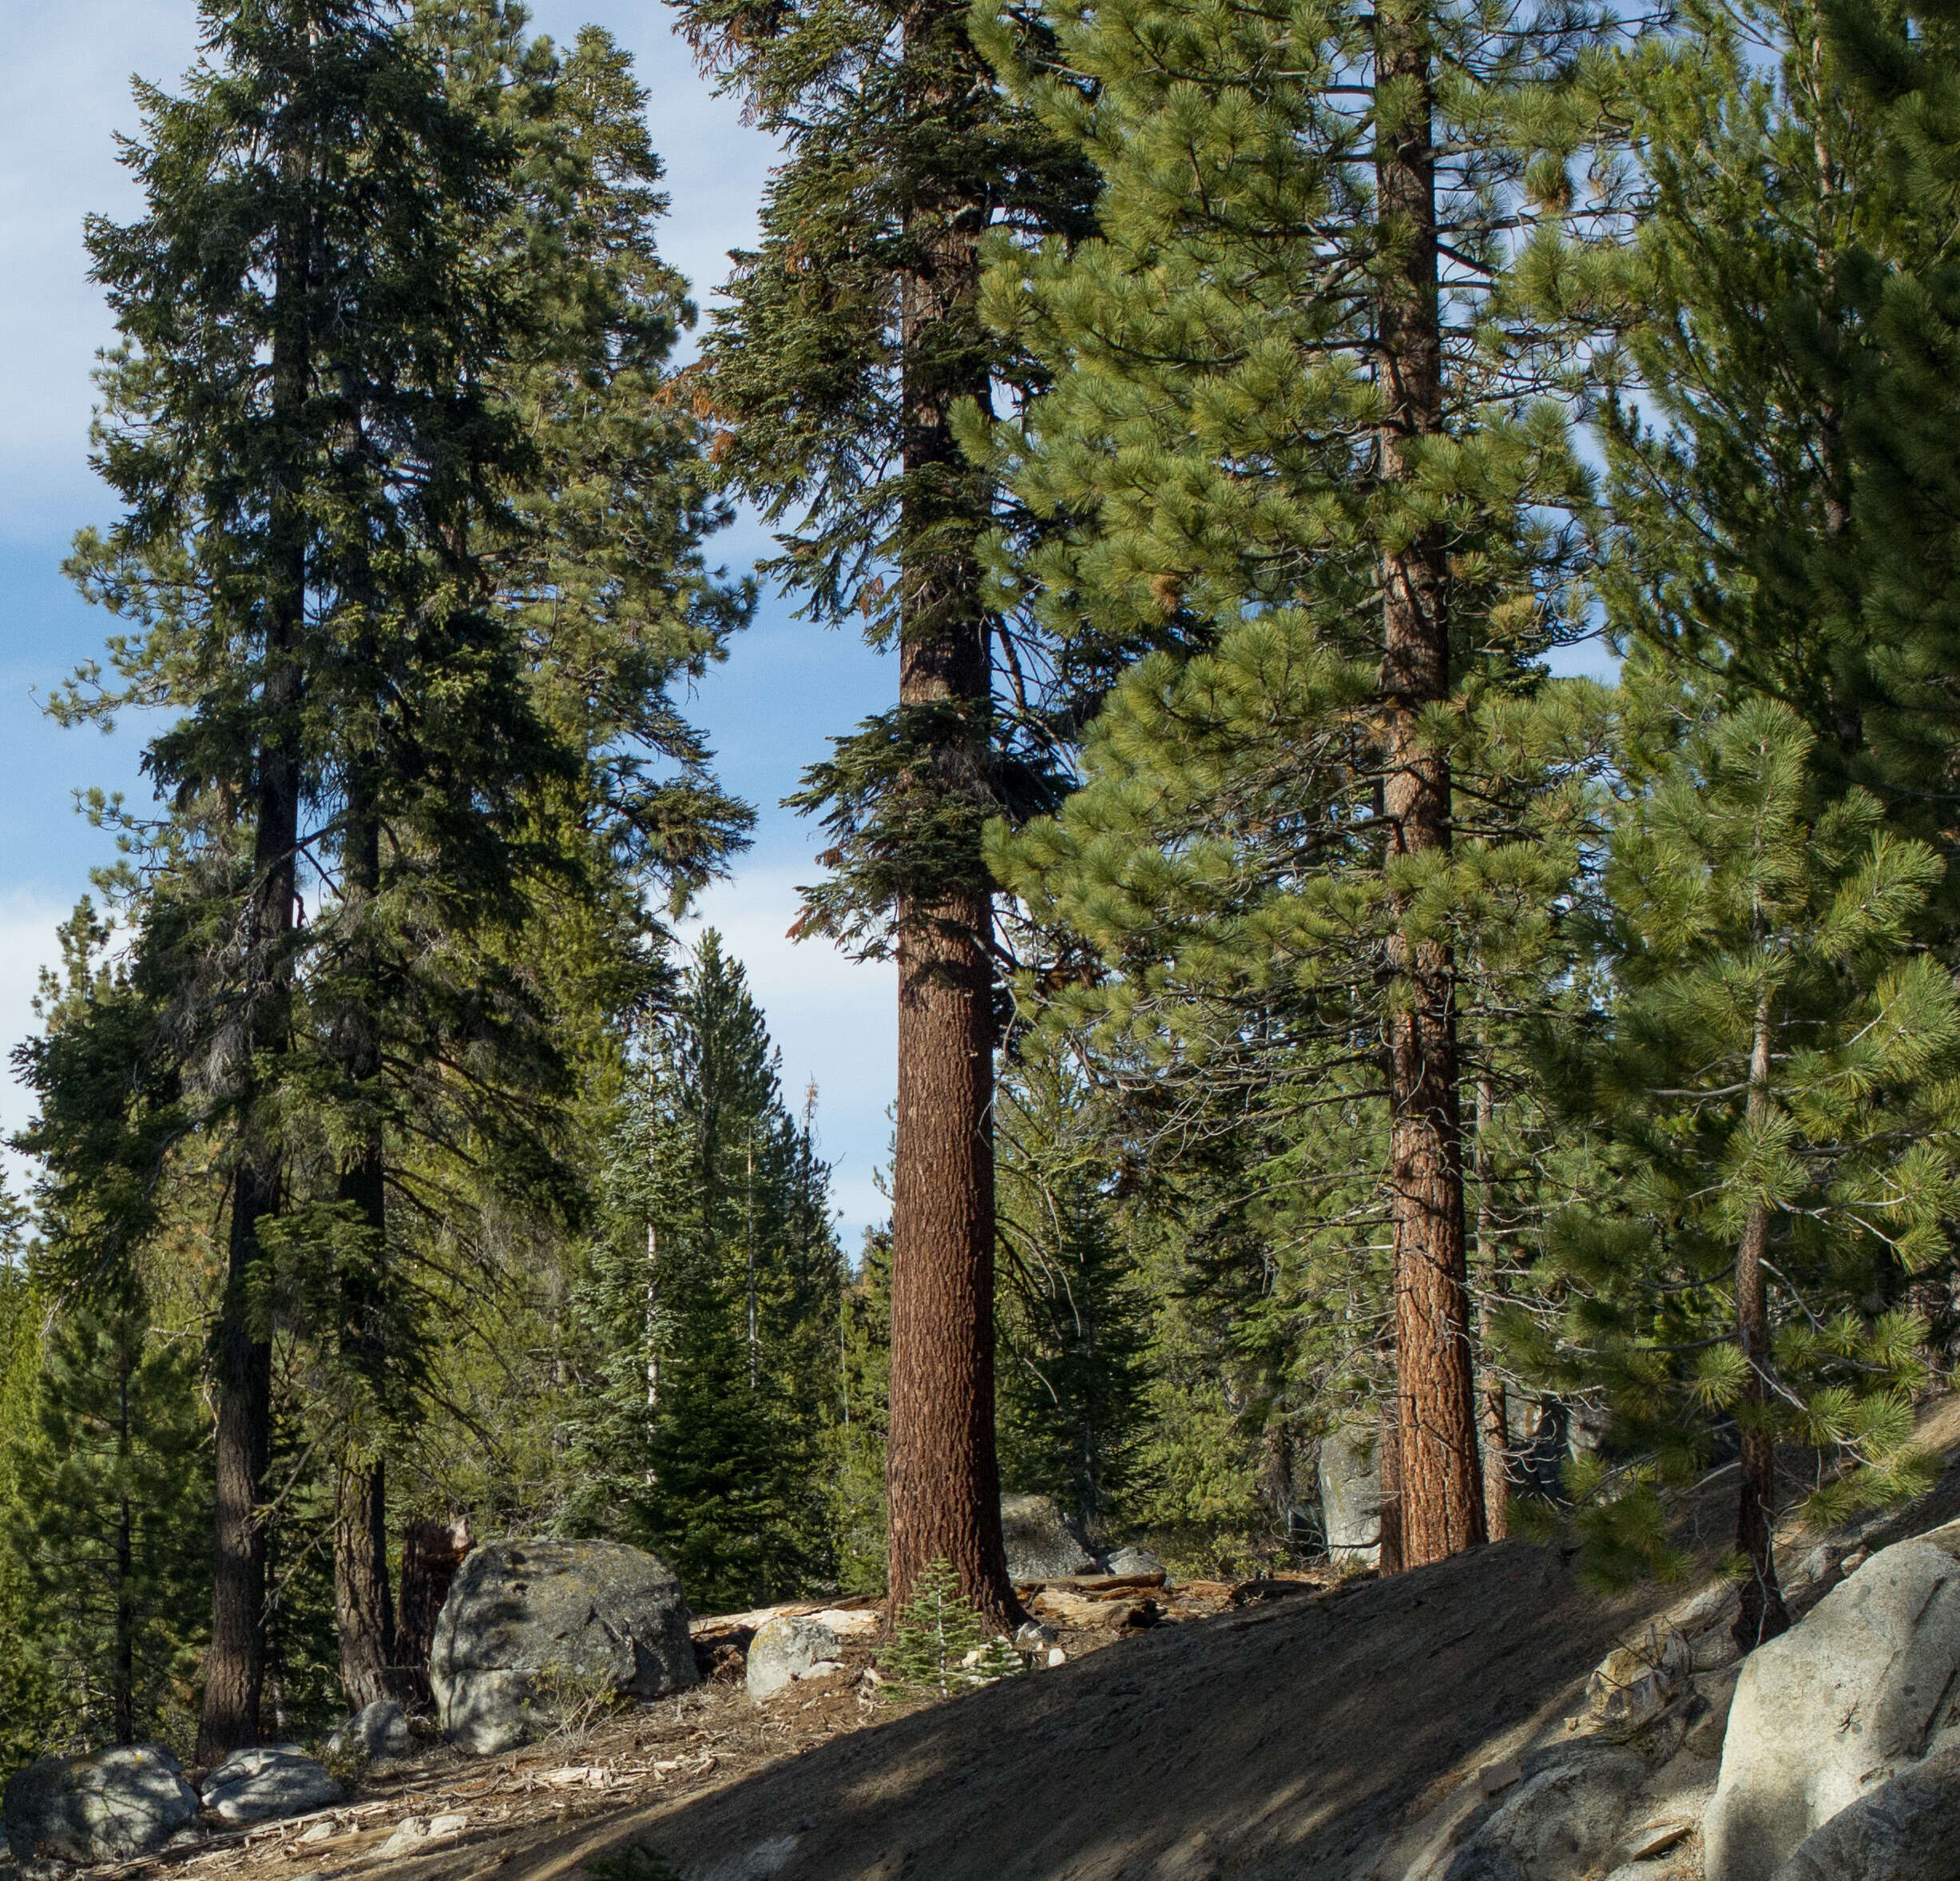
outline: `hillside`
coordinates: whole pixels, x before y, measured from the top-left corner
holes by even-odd
[[[1063,1633],[1069,1661],[950,1701],[891,1714],[863,1675],[871,1649],[854,1643],[845,1673],[757,1707],[728,1679],[511,1755],[472,1760],[442,1748],[367,1779],[350,1804],[98,1873],[278,1881],[546,1881],[585,1868],[609,1881],[659,1881],[651,1851],[692,1881],[1403,1881],[1415,1847],[1492,1771],[1573,1738],[1592,1669],[1657,1613],[1700,1605],[1708,1577],[1602,1599],[1557,1551],[1510,1542],[1396,1577],[1286,1591],[1140,1632]],[[1922,1427],[1948,1466],[1930,1496],[1836,1539],[1871,1550],[1960,1517],[1960,1400],[1947,1399]],[[1676,1736],[1656,1782],[1704,1798],[1716,1767]],[[1692,1838],[1639,1871],[1644,1881],[1699,1881],[1699,1849]],[[1803,1583],[1807,1538],[1783,1537],[1798,1613],[1823,1590]],[[1703,1534],[1720,1534],[1715,1503]]]

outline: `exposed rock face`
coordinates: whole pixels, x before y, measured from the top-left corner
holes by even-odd
[[[1051,1498],[1037,1494],[1004,1494],[1000,1504],[1009,1578],[1019,1581],[1093,1573],[1096,1564],[1083,1541],[1064,1517]]]
[[[292,1744],[278,1744],[240,1750],[225,1759],[206,1779],[202,1792],[203,1804],[228,1823],[238,1824],[283,1818],[341,1802],[344,1792],[324,1767]]]
[[[840,1649],[837,1633],[819,1619],[784,1616],[768,1621],[755,1634],[748,1653],[745,1681],[750,1700],[760,1702],[809,1673],[818,1665],[834,1662]]]
[[[1166,1572],[1164,1563],[1146,1549],[1135,1546],[1127,1546],[1113,1550],[1107,1557],[1105,1564],[1107,1573],[1120,1576],[1144,1575]]]
[[[1960,1871],[1960,1747],[1929,1757],[1843,1809],[1811,1835],[1776,1872],[1775,1881],[1951,1881]]]
[[[1322,1439],[1319,1468],[1323,1515],[1330,1559],[1335,1563],[1367,1568],[1379,1567],[1382,1498],[1379,1457],[1379,1431],[1374,1426],[1358,1425],[1339,1427]]]
[[[1655,1721],[1686,1689],[1692,1665],[1690,1643],[1678,1629],[1662,1623],[1648,1627],[1640,1638],[1614,1649],[1593,1673],[1588,1682],[1588,1702],[1592,1716],[1607,1734],[1622,1739]]]
[[[4,1814],[7,1840],[16,1859],[87,1864],[129,1859],[152,1852],[197,1819],[198,1800],[172,1753],[156,1744],[113,1748],[86,1758],[42,1757],[9,1778],[4,1789]]]
[[[476,1754],[496,1754],[547,1729],[579,1708],[618,1695],[642,1701],[690,1688],[700,1680],[688,1633],[689,1614],[677,1577],[657,1557],[614,1542],[524,1541],[489,1545],[472,1551],[455,1577],[438,1621],[430,1677],[443,1730],[454,1743]]]
[[[327,1748],[334,1756],[350,1755],[367,1762],[407,1755],[412,1743],[407,1720],[402,1705],[390,1700],[376,1700],[337,1728],[329,1738]]]
[[[1731,1711],[1716,1796],[1705,1828],[1707,1881],[1768,1881],[1810,1836],[1867,1793],[1960,1740],[1960,1524],[1881,1550],[1834,1589],[1789,1633],[1757,1649],[1744,1661]]]

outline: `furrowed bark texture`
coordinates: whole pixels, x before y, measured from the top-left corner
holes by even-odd
[[[256,1740],[265,1673],[265,1537],[258,1513],[271,1440],[271,1346],[255,1325],[249,1299],[262,1258],[258,1224],[279,1210],[281,1181],[277,1157],[254,1127],[249,1089],[240,1093],[245,1139],[232,1181],[226,1288],[216,1331],[215,1526],[212,1627],[196,1756],[207,1767]],[[252,1047],[276,1055],[288,1042],[289,943],[294,929],[301,767],[299,682],[293,657],[303,625],[307,562],[298,470],[290,458],[275,470],[270,495],[260,731],[256,753],[253,891],[248,910],[244,992]],[[277,237],[272,347],[273,423],[283,444],[296,441],[307,393],[307,216],[288,211]]]
[[[395,1654],[403,1701],[427,1702],[430,1696],[428,1673],[436,1624],[454,1577],[470,1549],[470,1536],[466,1520],[460,1518],[446,1523],[423,1519],[407,1521],[403,1526],[399,1605],[395,1633]]]
[[[1759,1203],[1750,1208],[1738,1248],[1736,1272],[1736,1343],[1749,1366],[1740,1423],[1740,1486],[1736,1540],[1738,1552],[1750,1563],[1751,1574],[1741,1584],[1740,1609],[1732,1634],[1743,1653],[1787,1630],[1791,1622],[1780,1590],[1775,1558],[1776,1465],[1774,1435],[1746,1415],[1768,1403],[1768,1319],[1764,1258],[1768,1247],[1768,1210]],[[1760,1129],[1768,1123],[1772,1064],[1770,994],[1766,991],[1758,1005],[1752,1053],[1748,1115],[1752,1125]]]
[[[395,1625],[386,1549],[385,1462],[355,1457],[343,1461],[337,1485],[334,1562],[335,1606],[342,1684],[350,1707],[356,1711],[378,1700],[396,1698]]]
[[[973,542],[976,506],[972,478],[950,431],[950,411],[962,397],[986,397],[987,377],[975,314],[983,205],[922,201],[906,221],[912,267],[900,280],[904,490],[901,521],[900,705],[942,715],[930,772],[908,783],[953,814],[972,853],[899,907],[898,1094],[894,1167],[891,1405],[887,1472],[891,1612],[899,1613],[920,1571],[939,1558],[951,1563],[969,1599],[997,1627],[1020,1617],[1004,1561],[994,1420],[994,1245],[992,896],[970,800],[987,796],[990,645]],[[950,41],[966,52],[964,16],[943,6],[914,14],[907,44],[942,56]]]
[[[1454,958],[1443,942],[1397,939],[1391,950],[1400,996],[1387,1020],[1403,1561],[1410,1567],[1437,1561],[1486,1540],[1484,1493],[1478,1456],[1470,1322]],[[1379,373],[1385,410],[1380,442],[1381,477],[1390,486],[1410,477],[1418,440],[1442,431],[1443,384],[1430,63],[1420,0],[1386,0],[1376,14],[1378,189],[1390,264],[1384,268],[1379,316]],[[1431,530],[1383,555],[1386,767],[1383,799],[1392,856],[1449,850],[1452,839],[1450,765],[1421,724],[1425,711],[1450,695],[1446,544]]]
[[[1507,1538],[1511,1466],[1507,1395],[1504,1378],[1493,1367],[1486,1367],[1479,1381],[1479,1420],[1487,1539],[1495,1541]],[[1491,1301],[1502,1292],[1497,1268],[1496,1221],[1491,1188],[1490,1133],[1494,1124],[1494,1098],[1490,1077],[1486,1072],[1477,1077],[1475,1171],[1478,1192],[1476,1236],[1478,1272],[1485,1293],[1478,1317],[1480,1347],[1487,1354],[1490,1349]]]

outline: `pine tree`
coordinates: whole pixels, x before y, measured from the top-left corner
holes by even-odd
[[[1272,1101],[1323,1139],[1319,1219],[1349,1273],[1368,1259],[1370,1207],[1392,1222],[1392,1327],[1406,1560],[1421,1564],[1480,1542],[1486,1534],[1473,1381],[1459,1011],[1508,1003],[1507,978],[1541,941],[1571,851],[1526,834],[1561,771],[1583,763],[1583,704],[1541,687],[1540,653],[1583,625],[1570,580],[1591,492],[1565,429],[1600,270],[1569,242],[1572,228],[1615,225],[1625,204],[1595,94],[1611,23],[1568,7],[1506,14],[1440,0],[1295,10],[1140,4],[1055,10],[1057,50],[1030,93],[1103,171],[1098,240],[996,256],[986,308],[1053,375],[1020,434],[1000,439],[1020,499],[1059,531],[1037,571],[1055,636],[1169,642],[1125,675],[1089,734],[1083,791],[996,861],[1035,911],[1092,942],[1112,983],[1054,1002],[1061,1016],[1101,1030],[1097,1046],[1126,1091],[1154,1075],[1220,1114]],[[1152,1142],[1216,1142],[1191,1115]]]
[[[208,1562],[201,1530],[208,1497],[207,1434],[189,1342],[161,1339],[140,1297],[58,1308],[42,1348],[34,1434],[14,1458],[8,1546],[22,1566],[38,1618],[26,1647],[58,1700],[64,1740],[77,1749],[167,1736],[175,1693],[198,1640],[191,1618],[208,1598]]]
[[[1072,1088],[1051,1064],[1021,1063],[1003,1083],[999,1227],[1002,1244],[1000,1442],[1005,1479],[1018,1488],[1052,1494],[1093,1539],[1109,1534],[1125,1514],[1143,1439],[1147,1388],[1145,1303],[1097,1133],[1085,1127],[1086,1093]]]
[[[1562,1054],[1549,1084],[1566,1095],[1572,1122],[1602,1133],[1601,1184],[1549,1224],[1549,1270],[1570,1288],[1562,1345],[1568,1379],[1606,1392],[1620,1474],[1594,1459],[1575,1486],[1604,1500],[1588,1520],[1608,1569],[1666,1557],[1656,1483],[1692,1482],[1706,1464],[1715,1432],[1732,1432],[1740,1469],[1736,1552],[1746,1568],[1736,1640],[1744,1652],[1787,1626],[1774,1558],[1778,1442],[1799,1441],[1844,1466],[1814,1502],[1825,1517],[1918,1486],[1924,1465],[1912,1448],[1912,1394],[1925,1383],[1924,1327],[1903,1300],[1910,1277],[1944,1256],[1956,1187],[1960,994],[1912,937],[1942,872],[1930,848],[1895,833],[1869,793],[1823,789],[1809,765],[1815,739],[1787,706],[1760,699],[1686,726],[1678,746],[1630,797],[1614,835],[1604,882],[1602,954],[1617,993],[1603,1032]]]
[[[900,985],[890,1470],[891,1588],[900,1601],[929,1560],[950,1559],[972,1597],[997,1619],[1014,1609],[999,1534],[993,1420],[993,897],[979,832],[996,812],[1020,816],[1053,789],[1047,721],[996,697],[996,668],[1024,672],[991,605],[978,551],[994,517],[995,487],[961,452],[957,414],[1026,379],[1026,362],[982,327],[977,315],[980,245],[990,228],[1080,228],[1087,173],[1029,114],[1006,105],[970,37],[965,0],[915,0],[857,8],[763,0],[678,0],[684,28],[716,77],[789,146],[763,203],[763,246],[740,256],[703,360],[703,392],[728,430],[724,468],[772,521],[796,518],[769,569],[827,623],[860,614],[872,641],[897,646],[899,703],[838,743],[798,800],[832,831],[832,879],[809,893],[806,928],[897,957]]]
[[[677,1568],[692,1600],[708,1610],[734,1610],[777,1599],[828,1578],[833,1567],[819,1466],[834,1401],[841,1266],[827,1216],[827,1171],[814,1151],[809,1119],[796,1120],[783,1103],[775,1054],[742,972],[708,931],[629,1093],[609,1172],[606,1228],[575,1294],[584,1383],[573,1416],[573,1468],[583,1482],[567,1513],[572,1526],[653,1546]]]
[[[491,1190],[565,1206],[566,1069],[523,936],[573,903],[633,951],[646,923],[626,910],[646,878],[695,881],[742,820],[703,780],[705,754],[672,713],[664,681],[707,659],[740,615],[701,571],[697,541],[720,518],[684,468],[694,442],[686,424],[612,423],[577,445],[561,405],[577,382],[621,410],[640,396],[683,311],[675,282],[651,261],[652,157],[633,137],[640,100],[608,44],[586,42],[553,128],[520,139],[504,109],[505,68],[483,50],[522,23],[498,8],[463,16],[481,34],[442,66],[392,5],[215,2],[207,10],[208,54],[179,99],[145,90],[148,141],[129,149],[150,212],[127,228],[92,224],[91,248],[129,344],[105,368],[102,468],[130,506],[115,530],[77,542],[77,577],[141,630],[113,643],[123,689],[69,702],[84,717],[138,696],[185,714],[149,751],[173,815],[152,847],[190,909],[175,1048],[197,1071],[200,1128],[221,1139],[230,1172],[232,1286],[219,1336],[218,1566],[204,1755],[252,1736],[264,1667],[264,1530],[254,1514],[268,1459],[273,1300],[311,1329],[307,1377],[338,1459],[335,1555],[343,1683],[356,1703],[388,1689],[391,1654],[384,1466],[418,1411],[430,1342],[415,1270],[446,1264],[458,1220],[434,1209],[486,1170]],[[587,510],[637,505],[665,562],[627,577]],[[535,547],[554,491],[577,482],[582,530]],[[536,113],[550,120],[557,69],[515,46]],[[644,781],[661,750],[681,759],[677,780]],[[257,911],[235,947],[240,897]]]

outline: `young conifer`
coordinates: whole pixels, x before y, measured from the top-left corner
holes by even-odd
[[[1719,1437],[1735,1444],[1739,1479],[1736,1550],[1744,1570],[1736,1641],[1744,1653],[1787,1626],[1774,1557],[1778,1442],[1802,1442],[1843,1466],[1814,1499],[1813,1514],[1830,1520],[1920,1486],[1925,1461],[1913,1448],[1912,1395],[1925,1383],[1924,1327],[1905,1299],[1912,1277],[1944,1256],[1960,1161],[1960,1000],[1950,975],[1910,942],[1943,871],[1931,850],[1892,831],[1868,792],[1820,792],[1809,765],[1815,739],[1788,707],[1759,699],[1694,726],[1632,800],[1614,835],[1604,883],[1604,959],[1617,994],[1608,1026],[1561,1060],[1547,1084],[1564,1096],[1573,1124],[1601,1133],[1601,1185],[1550,1223],[1549,1268],[1569,1289],[1562,1352],[1571,1382],[1603,1389],[1613,1415],[1617,1480],[1598,1458],[1577,1471],[1573,1486],[1603,1498],[1586,1518],[1603,1566],[1622,1568],[1667,1554],[1655,1482],[1693,1482]]]

